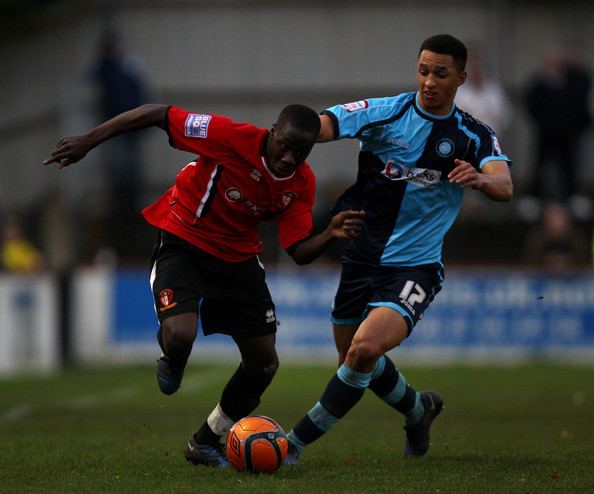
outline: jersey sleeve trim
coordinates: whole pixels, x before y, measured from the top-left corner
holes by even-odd
[[[489,156],[482,159],[479,164],[479,169],[482,169],[484,165],[491,161],[502,161],[507,162],[507,163],[510,168],[512,165],[512,160],[505,155],[492,155],[494,156]]]

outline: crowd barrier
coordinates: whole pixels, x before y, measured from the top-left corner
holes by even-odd
[[[590,272],[559,277],[511,270],[463,270],[449,269],[442,289],[410,336],[397,351],[399,359],[423,364],[444,361],[467,362],[500,362],[537,358],[594,363],[594,275]],[[156,358],[158,353],[155,335],[158,325],[146,271],[113,271],[101,269],[79,269],[72,274],[68,296],[69,350],[74,361],[79,363],[140,362]],[[38,277],[5,276],[0,278],[0,373],[16,369],[49,369],[59,365],[60,339],[65,333],[60,330],[58,284],[50,275]],[[331,304],[339,278],[338,269],[308,267],[304,269],[280,269],[266,273],[279,321],[277,342],[280,355],[286,360],[333,360],[335,355],[330,319]],[[229,336],[213,335],[205,338],[200,332],[192,359],[237,358],[236,348]]]

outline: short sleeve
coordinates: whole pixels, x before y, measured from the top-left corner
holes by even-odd
[[[198,154],[212,156],[227,148],[229,137],[235,125],[233,121],[226,117],[210,114],[192,113],[172,105],[168,110],[167,119],[167,130],[171,144],[174,148]]]
[[[276,222],[278,229],[278,236],[280,245],[283,249],[287,249],[296,243],[307,238],[311,235],[313,228],[313,209],[315,197],[315,177],[310,168],[305,175],[306,182],[304,187],[299,195],[286,210],[276,217]]]
[[[407,100],[410,99],[410,93],[405,93],[396,97],[376,98],[369,99],[333,106],[323,111],[322,113],[331,117],[333,121],[335,129],[335,134],[338,139],[347,138],[357,138],[370,126],[388,121],[399,114]]]
[[[475,142],[477,146],[476,153],[476,158],[479,169],[483,168],[483,165],[490,161],[506,161],[510,167],[512,163],[510,159],[502,150],[496,135],[488,126],[481,124],[476,137]]]

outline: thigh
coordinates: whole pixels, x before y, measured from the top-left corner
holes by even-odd
[[[338,365],[340,366],[344,361],[353,338],[359,326],[358,324],[348,325],[343,325],[333,324],[333,331],[334,339],[338,355]]]
[[[199,304],[202,298],[204,285],[202,274],[195,264],[190,253],[175,247],[169,247],[157,251],[154,257],[154,262],[151,274],[151,286],[153,294],[155,311],[160,322],[166,319],[180,314],[191,313],[197,314],[199,310]]]
[[[353,338],[353,344],[360,344],[364,342],[370,342],[376,347],[380,348],[380,355],[385,353],[399,345],[408,336],[408,324],[404,316],[398,312],[388,307],[376,307],[370,310],[366,318],[357,330]]]
[[[200,315],[204,334],[221,333],[240,338],[271,335],[276,333],[277,324],[275,310],[269,290],[265,281],[264,270],[256,258],[240,263],[227,263],[224,274],[221,278],[225,280],[225,285],[220,286],[220,295],[211,297],[206,296],[201,306]]]

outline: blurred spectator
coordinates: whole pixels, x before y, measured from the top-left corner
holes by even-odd
[[[91,77],[97,88],[98,104],[98,121],[105,121],[123,112],[139,106],[148,101],[147,87],[142,71],[142,63],[140,59],[127,54],[123,51],[122,42],[119,34],[113,31],[106,31],[100,39],[97,56],[91,67]],[[114,211],[130,213],[139,207],[138,197],[142,187],[142,159],[140,135],[136,133],[129,133],[107,141],[102,148],[107,174],[112,196],[111,201]]]
[[[7,218],[3,225],[0,252],[0,265],[4,270],[21,273],[34,272],[43,269],[45,264],[40,253],[24,236],[20,224],[13,218]]]
[[[541,201],[555,201],[568,204],[577,198],[579,180],[576,174],[579,170],[580,144],[585,131],[591,125],[591,117],[589,105],[589,95],[591,87],[591,76],[574,48],[564,52],[558,49],[552,49],[546,54],[541,70],[533,77],[528,86],[526,94],[526,106],[534,124],[536,147],[534,154],[535,161],[528,194]]]
[[[542,216],[541,222],[529,231],[526,238],[524,252],[524,259],[527,263],[543,268],[553,274],[562,274],[588,264],[588,241],[585,235],[576,228],[570,209],[565,205],[558,203],[551,203],[545,207]]]
[[[464,84],[458,89],[455,100],[457,106],[491,127],[500,137],[508,127],[511,119],[511,110],[509,102],[503,89],[498,82],[489,77],[478,47],[471,47],[468,54],[467,71],[467,78]]]

